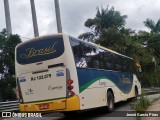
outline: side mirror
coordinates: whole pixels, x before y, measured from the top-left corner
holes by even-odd
[[[137,73],[143,72],[142,71],[140,64],[136,63],[136,69]]]
[[[141,66],[139,67],[138,68],[138,72],[142,72]]]

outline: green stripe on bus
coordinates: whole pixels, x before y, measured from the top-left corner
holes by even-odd
[[[87,83],[83,86],[80,88],[80,93],[90,86],[92,84],[101,79],[108,79],[110,78],[103,77],[99,77],[95,79],[94,79]]]
[[[115,84],[110,78],[104,77],[99,77],[95,79],[94,79],[87,83],[83,86],[80,88],[80,94],[82,92],[86,89],[91,85],[97,81],[101,79],[109,80],[110,81],[116,86],[117,86],[118,89],[125,94],[131,93],[130,92],[131,90],[130,88],[130,91],[126,92],[128,91],[124,91],[121,89],[116,85]]]

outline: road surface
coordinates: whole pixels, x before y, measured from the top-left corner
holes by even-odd
[[[110,113],[108,113],[106,108],[100,108],[88,111],[83,111],[85,112],[80,113],[79,117],[73,118],[72,119],[76,120],[80,119],[78,120],[107,120],[105,119],[110,120],[135,120],[135,117],[119,117],[123,115],[121,114],[127,114],[127,112],[133,111],[130,105],[131,101],[125,101],[123,102],[118,103],[115,105],[115,109],[114,112]],[[47,114],[44,114],[42,118],[14,118],[6,119],[9,120],[69,120],[72,118],[67,118],[61,113],[51,113]],[[160,97],[160,94],[156,94],[152,95],[148,95],[147,98],[150,100],[156,99],[156,98]],[[118,117],[112,117],[114,116],[120,116]]]

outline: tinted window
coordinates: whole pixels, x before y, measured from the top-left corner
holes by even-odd
[[[99,54],[98,48],[95,47],[88,44],[84,44],[83,42],[82,46],[85,57],[87,61],[87,67],[90,68],[99,68],[100,67]]]
[[[46,37],[40,38],[36,40],[31,41],[24,44],[20,44],[22,45],[18,46],[17,51],[17,62],[20,64],[27,64],[43,61],[56,58],[62,55],[64,51],[64,46],[62,36],[58,36],[56,37]]]
[[[81,67],[92,68],[101,69],[110,70],[126,72],[130,72],[134,73],[135,71],[134,62],[133,60],[116,54],[106,50],[100,48],[93,45],[82,42],[73,38],[70,38],[70,40],[72,48],[74,55],[75,63],[77,67]]]
[[[72,50],[74,55],[75,63],[77,67],[87,67],[86,60],[82,47],[82,43],[78,41],[71,38],[70,37],[70,41],[72,48]]]

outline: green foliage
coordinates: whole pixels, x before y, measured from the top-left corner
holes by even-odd
[[[140,113],[141,111],[141,113],[145,111],[146,111],[146,110],[151,104],[151,103],[145,96],[144,98],[144,94],[141,94],[140,99],[136,100],[138,101],[133,102],[130,104],[132,109],[133,109],[137,112]],[[141,120],[139,116],[137,117],[136,115],[136,120]]]
[[[144,25],[150,29],[151,29],[151,33],[149,33],[145,31],[140,30],[139,32],[135,33],[135,31],[131,29],[127,29],[123,26],[125,26],[125,19],[128,17],[125,15],[121,15],[119,11],[115,11],[115,10],[112,6],[111,8],[107,7],[106,9],[102,8],[100,9],[98,8],[95,16],[93,19],[89,18],[85,23],[85,26],[91,28],[92,32],[83,33],[78,37],[80,38],[87,41],[91,41],[96,43],[102,46],[109,48],[118,52],[126,55],[132,57],[135,61],[141,65],[142,69],[142,73],[138,75],[138,77],[142,84],[142,87],[159,86],[160,86],[160,68],[160,37],[160,19],[159,19],[156,24],[152,19],[147,19],[144,23]],[[155,61],[153,61],[153,58],[155,58]]]
[[[122,28],[125,24],[125,19],[128,17],[125,15],[120,15],[120,12],[119,11],[115,11],[113,6],[112,8],[111,6],[110,10],[108,6],[106,9],[100,8],[102,9],[97,8],[97,12],[95,18],[91,19],[90,17],[85,23],[85,26],[90,28],[94,31],[91,31],[94,33],[90,35],[92,36],[93,34],[95,38],[102,35],[103,31],[106,31],[108,28],[113,27],[117,29],[118,29]],[[81,34],[81,38],[82,36],[83,35],[87,35],[85,34]],[[88,38],[90,38],[89,36]]]
[[[0,33],[0,100],[4,101],[7,100],[15,100],[16,96],[14,90],[12,89],[14,89],[16,85],[15,76],[15,48],[17,44],[21,42],[21,40],[19,36],[17,35],[13,35],[7,36],[6,30],[4,28]]]
[[[155,35],[157,34],[154,34],[150,35],[150,36],[148,40],[148,47],[152,49],[154,54],[152,55],[154,55],[160,59],[160,35],[159,34]],[[158,60],[158,62],[159,62],[159,61]]]
[[[97,39],[96,43],[100,44],[100,45],[111,49],[121,53],[123,54],[127,54],[128,53],[127,49],[130,44],[131,46],[132,40],[131,42],[131,37],[129,35],[129,29],[128,32],[126,28],[125,31],[124,28],[120,30],[118,30],[118,29],[114,27],[111,27],[109,28],[105,31],[103,33],[100,37],[101,38]],[[124,31],[127,32],[127,34],[123,33]]]
[[[145,22],[144,20],[144,25],[150,29],[151,31],[151,33],[160,33],[160,18],[157,22],[156,24],[152,19],[150,19],[148,18]]]
[[[15,90],[14,89],[16,85],[16,82],[15,77],[12,77],[10,76],[8,77],[4,80],[0,80],[0,100],[4,101],[9,100],[11,101],[16,99]]]
[[[83,33],[78,36],[79,39],[82,39],[87,41],[87,42],[91,41],[94,42],[95,40],[94,41],[95,37],[95,34],[91,32],[85,32],[87,33]]]
[[[139,97],[141,98],[133,103],[132,104],[132,108],[137,112],[142,112],[146,110],[150,105],[151,104],[149,100],[145,97],[144,98],[144,94],[143,94]]]
[[[14,56],[15,54],[14,53],[16,45],[21,42],[20,37],[17,35],[10,35],[8,38],[6,35],[6,31],[5,29],[1,32],[0,33],[0,48],[1,52],[0,53],[0,66],[1,64],[0,69],[0,73],[6,75],[8,74],[13,75],[15,74],[14,65],[15,61]]]

